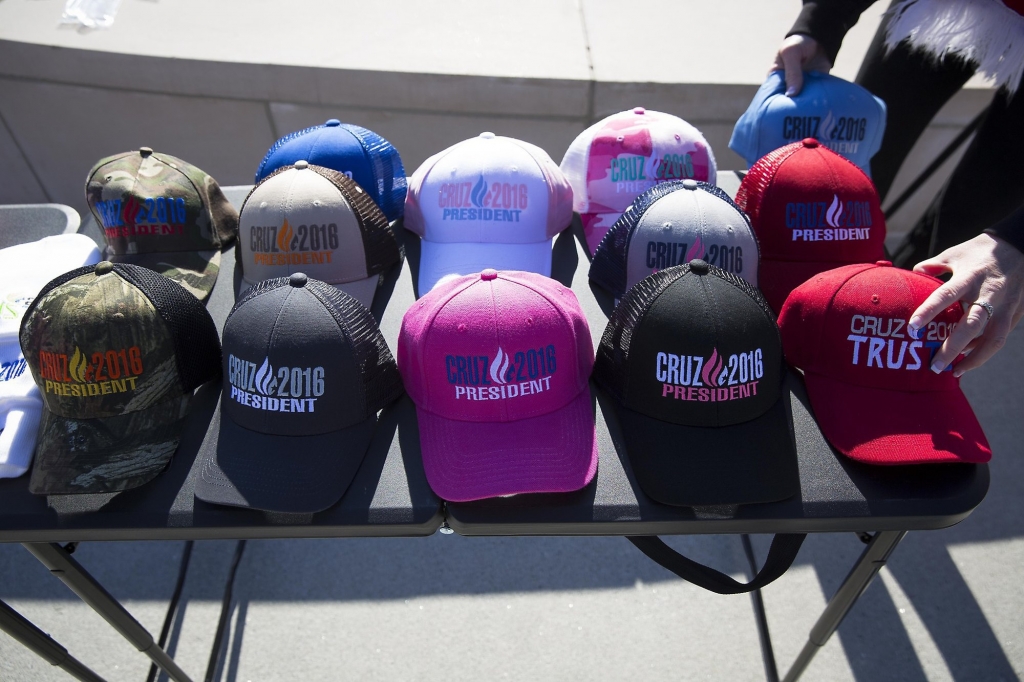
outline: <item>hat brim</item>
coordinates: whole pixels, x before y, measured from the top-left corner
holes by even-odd
[[[108,255],[110,262],[134,264],[152,270],[176,282],[201,301],[205,301],[209,296],[216,283],[220,268],[221,255],[219,251],[189,251],[136,254]]]
[[[219,424],[210,424],[219,431],[217,445],[204,455],[194,495],[203,501],[215,504],[286,513],[314,513],[330,508],[340,500],[353,480],[369,447],[376,425],[376,415],[354,426],[323,434],[304,436],[284,436],[260,433],[243,428],[218,411]]]
[[[759,265],[758,286],[772,310],[778,315],[788,295],[796,288],[818,274],[830,270],[852,264],[843,262],[810,262],[767,260],[762,258]]]
[[[799,477],[795,443],[782,397],[769,410],[753,420],[724,427],[697,427],[673,424],[616,405],[628,456],[641,489],[655,501],[676,506],[732,505],[771,502],[790,498],[799,491]]]
[[[550,277],[552,261],[552,240],[530,243],[443,243],[422,239],[419,265],[418,296],[426,295],[443,278],[450,275],[466,275],[478,273],[485,269],[527,271]]]
[[[59,416],[44,407],[37,440],[36,452],[29,485],[30,492],[41,495],[64,494],[113,493],[138,487],[150,481],[165,469],[177,448],[188,411],[189,396],[166,399],[144,410],[105,418],[76,419]]]
[[[575,399],[556,411],[536,417],[512,422],[472,422],[447,419],[417,407],[422,457],[428,484],[438,496],[454,503],[516,494],[576,491],[586,486],[595,476],[598,457],[593,403],[588,390],[583,390]]]
[[[982,463],[991,460],[991,449],[980,424],[962,391],[958,388],[944,391],[904,392],[858,386],[812,373],[805,373],[804,377],[808,395],[822,433],[835,448],[852,459],[876,465],[896,465],[957,462]]]

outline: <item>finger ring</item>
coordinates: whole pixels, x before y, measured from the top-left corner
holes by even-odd
[[[976,301],[970,304],[972,306],[979,306],[986,310],[989,319],[993,318],[994,312],[993,306],[989,302],[983,301]]]

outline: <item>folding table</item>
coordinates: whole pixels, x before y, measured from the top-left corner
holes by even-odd
[[[614,535],[872,532],[866,548],[811,630],[808,641],[784,679],[796,680],[825,643],[908,531],[945,528],[965,519],[986,495],[989,483],[988,465],[928,465],[909,467],[872,467],[838,456],[816,427],[799,374],[791,371],[785,381],[785,396],[797,446],[801,491],[793,498],[776,503],[707,508],[672,507],[652,502],[640,489],[630,467],[609,397],[592,385],[599,444],[599,466],[594,482],[576,493],[523,495],[468,503],[444,503],[431,492],[423,472],[414,406],[406,396],[382,411],[375,436],[355,480],[337,505],[326,511],[310,515],[277,514],[207,504],[192,497],[200,453],[217,447],[220,385],[208,384],[198,389],[179,449],[165,472],[143,487],[114,495],[34,496],[27,491],[27,478],[0,480],[0,542],[19,542],[176,681],[189,680],[133,617],[57,543],[97,540],[141,540],[427,536],[439,530],[467,535]],[[587,279],[588,260],[577,223],[554,240],[552,277],[573,288],[589,321],[596,346],[614,302],[603,291],[592,289]],[[372,310],[393,353],[403,314],[415,300],[414,287],[419,261],[418,240],[399,228],[408,258],[384,278]],[[0,626],[52,663],[68,662],[69,657],[54,643],[0,609]],[[221,274],[207,306],[220,330],[234,300],[234,249],[222,253]],[[719,181],[731,195],[739,179],[723,172]],[[228,197],[239,206],[248,188],[227,188]],[[102,240],[91,217],[80,230]],[[100,679],[78,669],[78,679]],[[714,449],[714,442],[689,446]]]

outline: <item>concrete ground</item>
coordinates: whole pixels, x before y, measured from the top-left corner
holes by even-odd
[[[410,171],[430,153],[487,128],[537,142],[558,160],[573,137],[596,117],[639,104],[679,113],[706,131],[724,169],[739,166],[723,145],[797,9],[798,2],[643,0],[627,5],[600,0],[498,3],[485,11],[479,3],[396,0],[382,23],[373,3],[351,4],[348,21],[282,21],[279,3],[124,0],[114,27],[106,32],[59,28],[60,0],[0,0],[0,202],[60,201],[81,207],[81,179],[92,162],[104,155],[147,144],[190,159],[227,184],[246,183],[266,147],[280,134],[335,116],[373,128],[396,143]],[[619,538],[467,538],[439,535],[423,539],[249,541],[238,570],[227,640],[212,680],[293,680],[668,679],[759,680],[765,677],[750,597],[717,596],[678,580]],[[992,490],[974,514],[953,529],[910,534],[805,675],[807,680],[1013,680],[1024,674],[1024,593],[1017,587],[1024,559],[1024,387],[1024,327],[991,363],[964,378],[963,385],[993,445]],[[0,545],[0,597],[47,632],[96,672],[110,680],[145,680],[150,663],[18,545]],[[809,536],[792,570],[763,591],[779,671],[789,668],[821,610],[864,547],[853,534]],[[182,542],[83,543],[74,554],[155,637],[164,620],[184,546]],[[197,542],[167,649],[195,680],[205,677],[235,542]],[[976,88],[947,107],[910,157],[918,169],[984,104],[986,92]],[[690,556],[742,577],[747,567],[738,536],[670,538]],[[70,680],[0,632],[0,680]],[[885,3],[877,3],[850,35],[835,70],[852,78]],[[335,0],[309,1],[300,5],[328,16]],[[659,18],[623,35],[641,16]],[[769,539],[758,537],[754,542],[763,560]],[[923,209],[924,198],[904,211]]]

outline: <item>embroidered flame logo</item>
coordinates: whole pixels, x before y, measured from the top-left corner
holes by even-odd
[[[82,383],[86,382],[85,373],[87,366],[87,361],[85,356],[76,345],[75,350],[68,364],[68,371],[71,377],[77,382]]]
[[[277,244],[280,251],[291,251],[291,242],[295,231],[291,227],[286,219],[285,219],[277,237]]]
[[[509,364],[509,356],[499,347],[497,354],[494,360],[491,364],[489,373],[491,378],[496,384],[503,385],[507,383],[506,374]]]
[[[834,228],[838,228],[840,218],[843,212],[843,207],[837,195],[834,195],[834,199],[826,213],[826,220],[827,224]]]
[[[135,217],[137,216],[140,203],[134,196],[130,196],[125,202],[122,212],[123,223],[127,226],[135,225]]]
[[[470,198],[473,205],[480,207],[483,205],[483,199],[487,192],[488,188],[488,184],[481,175],[472,190]]]
[[[269,362],[269,358],[266,356],[264,362],[258,370],[254,379],[254,386],[259,392],[268,396],[276,385],[276,381],[273,379],[274,375],[274,371],[272,366]]]
[[[835,123],[835,118],[831,110],[829,110],[825,118],[820,125],[818,139],[824,140],[828,140],[832,139],[836,122]]]
[[[695,240],[694,244],[688,250],[685,257],[686,262],[699,258],[702,259],[705,254],[705,248],[699,235]]]
[[[701,374],[701,378],[704,384],[708,386],[718,386],[720,378],[724,381],[726,377],[722,375],[722,370],[724,366],[724,362],[721,356],[717,352],[717,348],[714,348],[711,356],[704,365]]]

